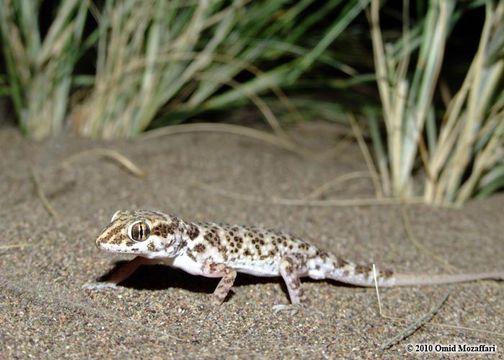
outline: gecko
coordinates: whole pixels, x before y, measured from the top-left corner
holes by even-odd
[[[105,286],[113,287],[129,277],[140,265],[162,263],[194,275],[198,275],[211,278],[221,278],[213,294],[214,303],[219,304],[225,300],[234,283],[237,273],[244,273],[261,277],[282,277],[286,285],[291,304],[296,305],[307,303],[307,298],[302,288],[300,279],[306,277],[317,280],[327,279],[362,287],[374,287],[376,282],[379,287],[430,285],[466,282],[486,279],[504,280],[504,271],[466,274],[403,274],[384,269],[379,270],[367,265],[357,264],[318,248],[309,242],[283,232],[253,226],[231,225],[212,223],[187,222],[178,217],[158,211],[144,210],[125,211],[119,210],[113,216],[109,224],[96,239],[96,245],[101,251],[137,255],[134,259],[119,268],[107,281]]]

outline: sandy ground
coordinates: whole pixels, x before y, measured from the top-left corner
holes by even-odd
[[[504,266],[503,194],[471,203],[461,210],[434,208],[421,205],[327,206],[291,206],[270,204],[271,197],[300,199],[332,178],[366,169],[358,149],[352,144],[342,142],[337,152],[326,161],[314,161],[264,143],[237,136],[217,134],[186,134],[144,141],[104,143],[65,137],[41,143],[32,143],[22,138],[15,129],[5,126],[0,129],[1,172],[0,180],[0,358],[266,358],[396,358],[407,354],[408,343],[445,344],[496,344],[499,357],[504,356],[504,284],[490,281],[457,285],[382,289],[381,300],[385,314],[403,319],[392,320],[379,317],[375,290],[346,286],[332,282],[308,281],[303,284],[312,306],[295,314],[273,312],[272,305],[287,302],[287,294],[280,280],[239,276],[232,296],[221,307],[213,307],[208,303],[217,280],[196,277],[162,266],[143,267],[117,290],[97,291],[83,290],[82,286],[107,274],[123,257],[99,253],[93,241],[117,209],[153,208],[176,214],[185,219],[262,225],[285,230],[304,237],[323,248],[356,261],[375,262],[403,272],[443,273],[449,271],[443,261],[463,272],[502,270]],[[148,173],[143,179],[133,176],[112,161],[93,156],[83,157],[66,166],[60,166],[62,160],[75,153],[96,147],[116,148]],[[337,128],[312,123],[293,130],[293,135],[314,148],[323,149],[338,144]],[[329,199],[371,198],[375,195],[369,178],[361,177],[335,186],[322,196]],[[388,350],[381,351],[380,346],[430,310],[449,291],[451,295],[429,324]],[[36,194],[31,169],[35,172],[41,187],[60,217],[51,217]],[[407,236],[401,214],[407,214],[416,240],[442,261],[414,246]],[[257,200],[224,197],[219,191],[255,196]],[[438,324],[473,328],[473,330],[443,327]]]

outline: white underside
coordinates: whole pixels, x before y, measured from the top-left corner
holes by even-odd
[[[230,261],[225,264],[238,272],[256,276],[269,277],[274,277],[280,275],[278,262],[274,261],[258,261],[237,260],[233,261]],[[194,275],[200,275],[209,277],[210,276],[202,271],[202,264],[194,262],[191,258],[184,254],[178,256],[165,263],[173,267],[178,268]],[[220,277],[220,275],[216,275],[215,277]]]
[[[188,255],[183,254],[176,257],[172,259],[171,260],[169,264],[173,267],[178,268],[184,271],[193,275],[203,275],[208,276],[202,273],[202,264],[197,263],[187,256]]]
[[[279,265],[277,261],[260,261],[240,260],[236,260],[228,262],[228,266],[232,268],[238,272],[256,276],[269,277],[280,276]]]

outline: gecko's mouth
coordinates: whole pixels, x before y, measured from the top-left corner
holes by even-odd
[[[126,247],[119,245],[107,243],[97,242],[97,246],[100,251],[110,252],[115,253],[134,253],[139,250],[138,249]]]

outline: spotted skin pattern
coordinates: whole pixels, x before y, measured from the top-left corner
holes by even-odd
[[[219,304],[224,301],[233,285],[237,272],[266,277],[281,276],[286,284],[291,303],[296,304],[305,303],[307,299],[302,289],[300,279],[304,277],[315,279],[330,279],[349,284],[369,287],[375,285],[375,277],[372,267],[368,265],[356,264],[322,250],[306,241],[282,232],[251,226],[227,225],[212,223],[185,222],[180,218],[157,211],[144,210],[116,211],[110,223],[96,239],[96,245],[101,250],[116,253],[134,254],[138,256],[114,273],[108,281],[113,284],[117,284],[129,277],[141,264],[163,263],[183,270],[191,274],[221,279],[214,293],[214,301]],[[415,275],[397,274],[389,270],[376,270],[376,283],[381,287],[408,285],[429,285],[489,279],[500,280],[504,279],[504,272],[444,275]]]

